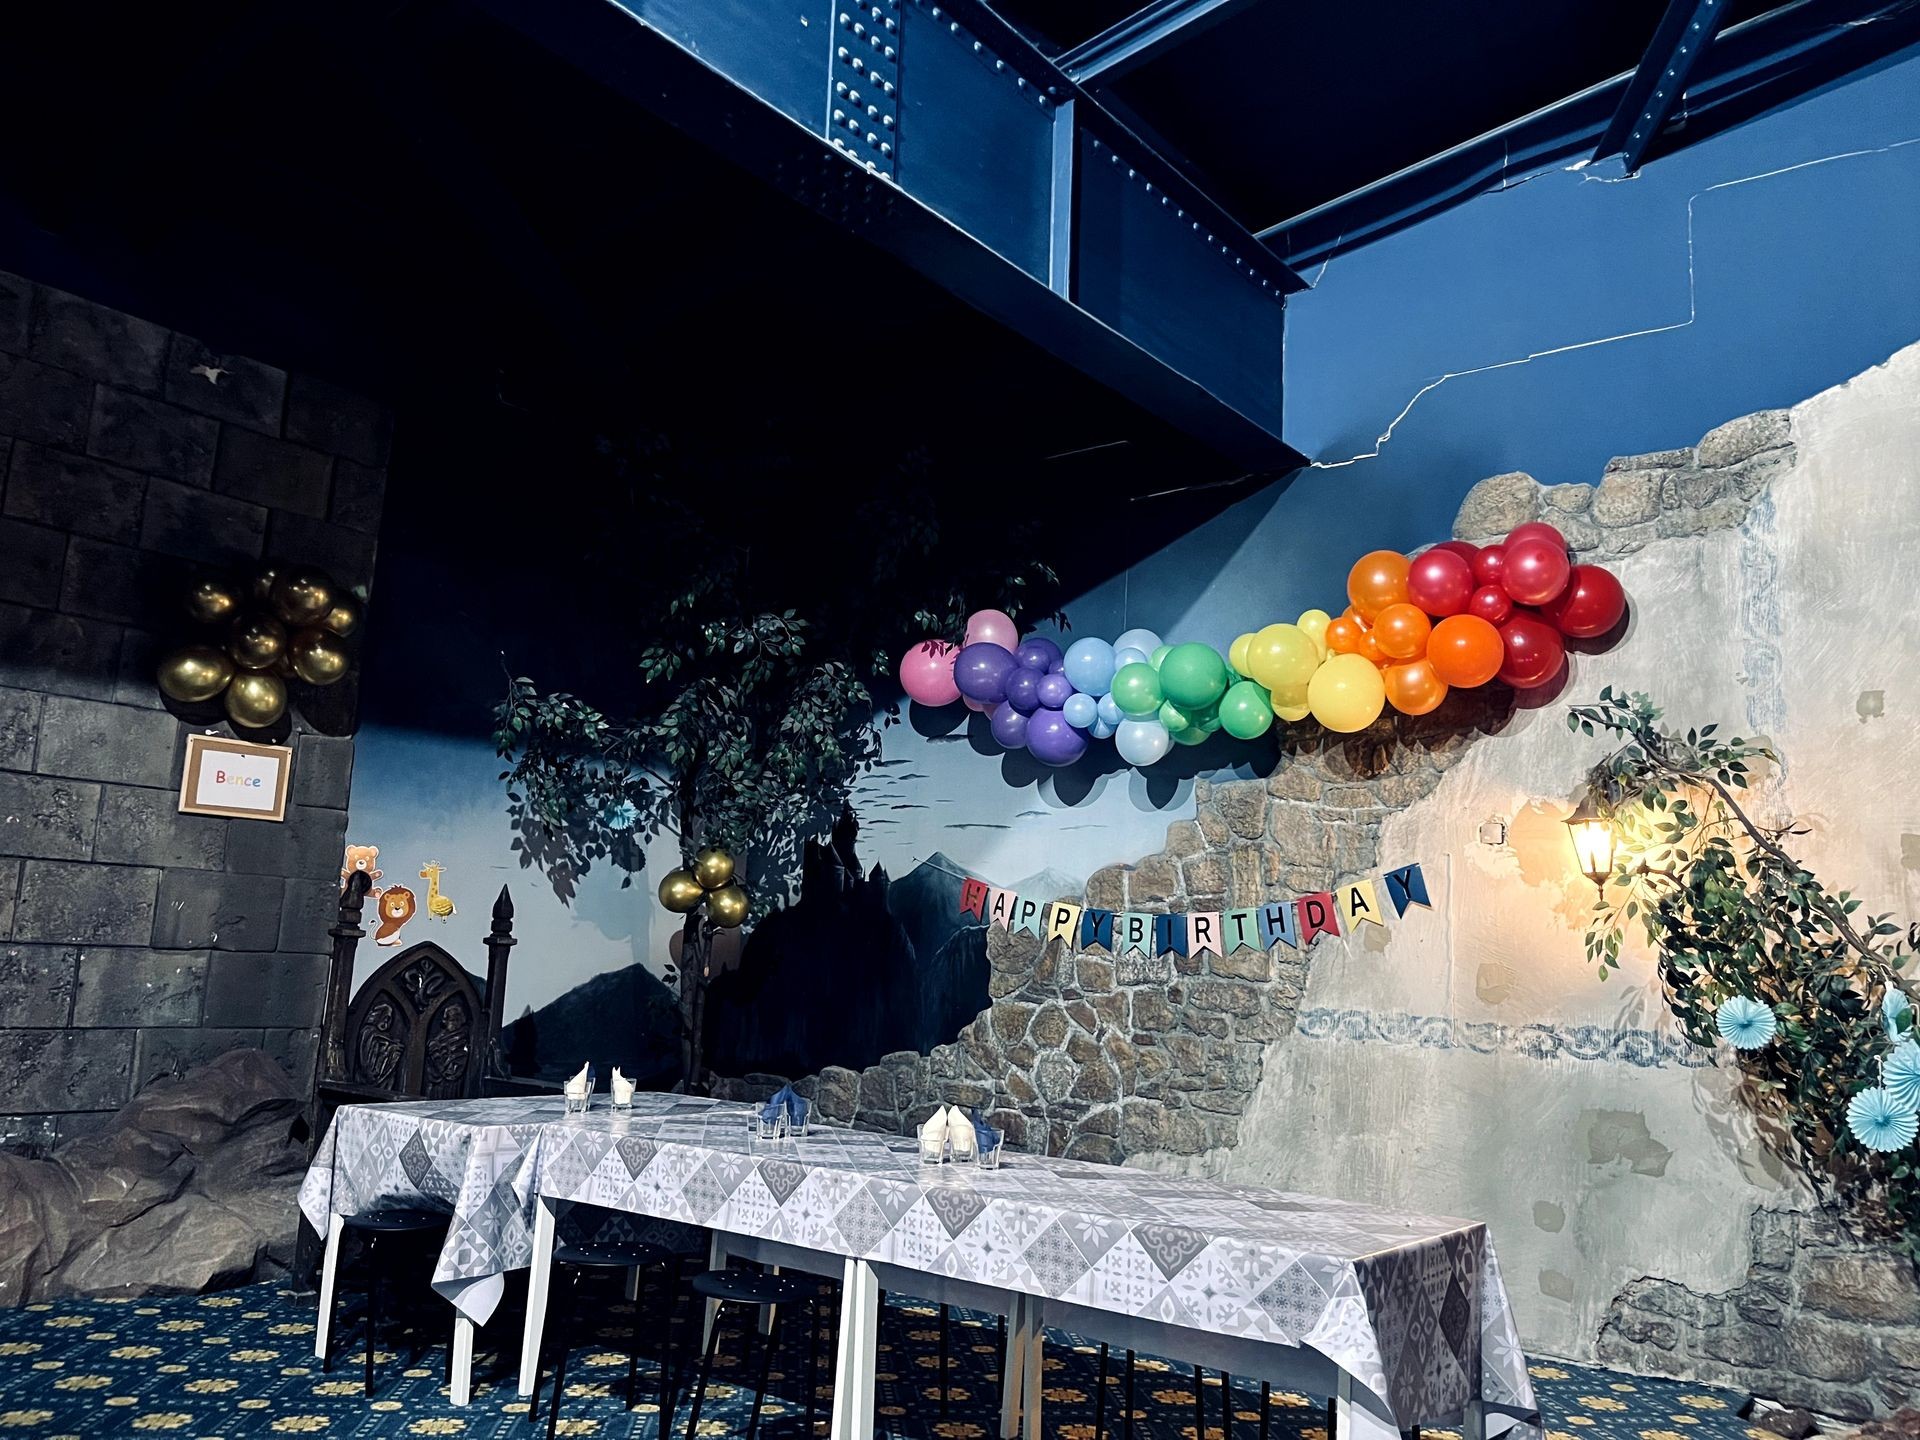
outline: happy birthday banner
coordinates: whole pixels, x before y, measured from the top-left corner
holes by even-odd
[[[1302,950],[1324,935],[1352,934],[1360,924],[1385,925],[1374,879],[1380,880],[1399,919],[1412,904],[1432,908],[1421,865],[1416,863],[1379,872],[1377,877],[1351,881],[1335,889],[1280,902],[1220,912],[1149,913],[1113,911],[1056,900],[1046,902],[992,886],[975,878],[963,877],[958,913],[979,917],[986,925],[1036,934],[1045,943],[1060,937],[1077,949],[1103,948],[1116,955],[1135,951],[1153,956],[1170,952],[1182,956],[1271,948],[1280,943]]]

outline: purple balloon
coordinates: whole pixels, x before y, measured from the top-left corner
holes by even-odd
[[[990,727],[994,740],[1006,749],[1018,749],[1026,747],[1029,730],[1029,718],[1009,704],[1003,703],[995,708],[990,716]]]
[[[1044,637],[1034,636],[1023,641],[1015,655],[1020,666],[1046,673],[1058,672],[1064,665],[1064,656],[1061,647],[1053,641]]]
[[[1048,708],[1037,711],[1027,722],[1025,739],[1030,753],[1044,764],[1055,767],[1070,765],[1079,759],[1088,749],[1087,735],[1069,724],[1060,710]]]
[[[1076,693],[1072,684],[1063,673],[1049,673],[1040,679],[1037,686],[1037,692],[1040,705],[1050,709],[1061,709],[1072,695]]]
[[[1007,703],[1022,714],[1029,714],[1040,706],[1038,689],[1045,676],[1042,672],[1017,665],[1006,677],[1004,689]]]
[[[987,641],[964,646],[955,658],[954,679],[962,695],[985,704],[998,704],[1006,700],[1006,681],[1015,664],[1012,654],[1002,646]]]

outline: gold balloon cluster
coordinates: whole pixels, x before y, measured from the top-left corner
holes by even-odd
[[[239,583],[208,578],[192,585],[183,600],[187,615],[215,636],[172,651],[160,661],[157,679],[163,694],[186,704],[205,704],[219,698],[234,724],[255,729],[273,725],[284,713],[288,702],[286,680],[293,677],[318,687],[335,683],[346,676],[352,659],[342,640],[359,629],[365,614],[361,601],[321,571],[313,568],[268,567]]]
[[[734,881],[735,861],[731,855],[719,848],[705,848],[698,852],[691,867],[675,869],[662,878],[658,890],[659,900],[665,908],[676,914],[690,913],[704,903],[711,923],[723,928],[734,928],[744,922],[751,905],[746,890]]]

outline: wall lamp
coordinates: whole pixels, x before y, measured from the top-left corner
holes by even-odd
[[[1612,821],[1598,808],[1590,791],[1565,821],[1582,872],[1603,890],[1613,871],[1616,838]]]

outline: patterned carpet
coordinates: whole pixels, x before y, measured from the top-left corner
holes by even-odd
[[[517,1315],[503,1314],[482,1332],[471,1407],[451,1408],[444,1382],[446,1309],[436,1300],[416,1358],[402,1319],[381,1335],[374,1400],[364,1398],[358,1300],[345,1296],[331,1374],[311,1357],[315,1301],[270,1284],[210,1295],[147,1301],[69,1301],[0,1312],[0,1435],[52,1437],[124,1435],[219,1436],[323,1435],[332,1440],[427,1436],[525,1440],[545,1433],[545,1404],[535,1431],[509,1371],[518,1359],[485,1347],[519,1332]],[[878,1408],[886,1435],[904,1440],[986,1440],[998,1433],[998,1346],[995,1320],[955,1311],[950,1343],[953,1377],[948,1414],[938,1407],[938,1310],[891,1296],[881,1335]],[[1541,1362],[1532,1367],[1552,1440],[1777,1440],[1736,1417],[1741,1397],[1699,1386],[1634,1378],[1573,1364]],[[561,1435],[658,1440],[656,1339],[641,1340],[640,1406],[623,1409],[631,1309],[613,1296],[583,1293],[580,1326],[561,1411]],[[1098,1348],[1056,1333],[1049,1337],[1045,1430],[1050,1440],[1093,1440]],[[1195,1440],[1192,1369],[1142,1357],[1136,1364],[1133,1435],[1140,1440]],[[738,1333],[725,1334],[699,1435],[744,1436],[752,1375]],[[799,1336],[790,1332],[777,1355],[761,1430],[770,1440],[795,1440],[802,1435],[807,1366]],[[1269,1416],[1272,1440],[1325,1440],[1323,1400],[1274,1392]],[[1232,1440],[1254,1440],[1260,1433],[1260,1389],[1234,1382]],[[1207,1440],[1223,1440],[1221,1377],[1210,1371],[1205,1381]],[[1108,1435],[1121,1440],[1122,1366],[1115,1356],[1106,1404]],[[822,1329],[819,1433],[825,1435],[830,1351]],[[673,1433],[684,1433],[688,1410],[682,1400]],[[1427,1431],[1427,1440],[1459,1440],[1449,1431]]]

